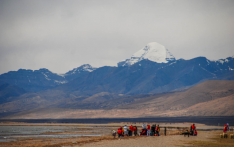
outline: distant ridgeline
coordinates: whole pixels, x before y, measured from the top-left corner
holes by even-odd
[[[80,95],[91,95],[102,92],[106,92],[118,94],[127,94],[131,95],[136,94],[156,93],[165,92],[181,89],[197,84],[206,80],[216,79],[219,80],[234,80],[234,58],[232,57],[215,61],[211,61],[204,57],[198,57],[193,59],[187,60],[180,59],[176,60],[174,56],[163,46],[155,42],[149,44],[137,52],[129,59],[127,59],[118,63],[118,67],[114,67],[106,66],[98,68],[94,68],[90,65],[86,64],[72,70],[62,75],[60,75],[53,73],[47,69],[31,70],[20,69],[17,71],[12,71],[0,75],[0,97],[17,96],[29,92],[37,92],[52,89],[67,92],[75,92]],[[10,91],[14,91],[14,94],[10,94]]]

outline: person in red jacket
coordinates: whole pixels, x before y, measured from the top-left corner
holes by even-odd
[[[147,136],[150,136],[150,130],[151,132],[150,128],[150,125],[147,125]]]
[[[160,136],[160,129],[159,124],[155,129],[156,132],[155,136]]]
[[[122,127],[120,127],[117,132],[118,133],[118,137],[122,137],[123,135]]]
[[[133,127],[132,124],[129,128],[130,132],[130,135],[128,136],[132,136],[133,131]]]
[[[226,125],[225,123],[223,131],[225,133],[227,133],[228,127],[227,123]]]
[[[195,124],[194,124],[192,125],[191,126],[191,135],[194,135],[194,132],[196,128]]]
[[[135,136],[137,136],[137,127],[135,126],[133,127],[134,135]]]

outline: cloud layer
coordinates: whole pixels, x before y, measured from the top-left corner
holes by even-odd
[[[0,6],[0,74],[13,70],[18,70],[19,68],[32,69],[47,68],[52,71],[58,73],[63,73],[68,71],[83,64],[90,64],[95,67],[106,66],[104,65],[116,66],[118,62],[129,57],[150,42],[156,41],[164,45],[177,58],[189,59],[200,56],[205,56],[209,59],[214,60],[234,55],[233,43],[234,33],[234,1],[230,0],[197,0],[191,1],[183,0],[157,1],[153,0],[139,1],[134,0],[122,1],[92,0],[84,1],[78,0],[62,1],[58,0],[54,1],[27,1],[1,0]]]

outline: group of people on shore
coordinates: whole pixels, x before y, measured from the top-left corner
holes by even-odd
[[[119,128],[117,132],[114,130],[113,130],[112,134],[115,138],[116,134],[118,134],[118,137],[131,136],[149,136],[160,136],[160,128],[158,124],[156,127],[156,124],[152,125],[152,126],[144,124],[143,123],[141,130],[142,131],[138,133],[138,131],[137,126],[132,126],[132,125],[129,127],[126,125],[122,127],[122,126]],[[186,136],[187,134],[188,138],[190,136],[198,136],[195,124],[192,124],[190,127],[190,131],[187,130],[180,135],[182,135]],[[228,123],[224,125],[224,127],[223,132],[226,133],[229,129],[229,125]],[[165,128],[165,136],[166,134],[166,126]]]
[[[190,131],[193,136],[197,136],[197,132],[195,124],[192,124],[190,128]]]
[[[187,135],[189,138],[190,134],[192,136],[197,136],[197,132],[195,124],[192,124],[190,127],[190,131],[187,130],[181,134],[185,136]]]
[[[124,127],[120,127],[117,132],[118,136],[118,137],[129,136],[133,136],[134,133],[134,136],[137,136],[137,126],[132,126],[132,124],[129,128],[125,125]]]
[[[143,124],[141,130],[140,134],[138,135],[149,136],[160,136],[160,129],[159,125],[155,126],[157,125],[155,124],[150,127],[150,125],[147,125]]]
[[[113,135],[115,138],[116,134],[117,133],[118,135],[118,137],[131,136],[133,136],[134,133],[134,136],[160,136],[160,129],[159,124],[157,127],[156,124],[152,125],[152,127],[149,125],[147,125],[143,124],[141,130],[142,131],[138,133],[138,129],[137,126],[132,126],[132,125],[129,127],[126,125],[122,127],[122,126],[119,128],[117,132],[113,130]]]

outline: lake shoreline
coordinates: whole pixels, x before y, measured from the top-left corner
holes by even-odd
[[[97,124],[116,123],[126,122],[139,123],[181,123],[185,122],[196,123],[200,123],[208,125],[221,125],[225,123],[229,123],[230,125],[234,125],[234,116],[190,116],[188,117],[155,117],[129,118],[103,118],[83,119],[0,119],[0,123],[9,122],[13,122],[32,123],[78,123],[93,124]]]

